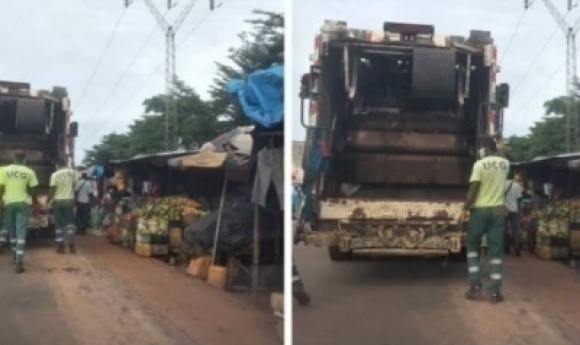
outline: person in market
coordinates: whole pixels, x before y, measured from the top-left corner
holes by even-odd
[[[470,185],[465,203],[458,223],[463,224],[469,215],[469,220],[467,226],[467,256],[469,289],[464,296],[470,300],[479,300],[483,298],[479,260],[479,251],[481,247],[482,237],[486,236],[488,246],[487,250],[490,261],[490,276],[489,297],[491,303],[499,303],[505,300],[501,292],[503,266],[502,262],[505,215],[504,201],[505,185],[509,169],[509,160],[499,156],[496,141],[491,138],[484,138],[481,143],[481,148],[479,152],[481,159],[475,162],[470,180]]]
[[[521,204],[521,208],[522,230],[527,233],[527,245],[530,252],[535,252],[536,240],[536,236],[538,224],[539,211],[541,204],[541,200],[536,191],[534,182],[530,179],[522,195]]]
[[[504,240],[505,252],[507,255],[511,254],[511,250],[513,249],[517,257],[521,257],[521,239],[520,216],[520,209],[519,205],[522,195],[522,180],[520,174],[515,174],[512,180],[506,180],[505,205],[507,212],[505,229],[504,234]]]
[[[31,208],[30,202],[33,206],[33,212],[37,211],[39,204],[36,192],[38,182],[36,174],[33,170],[26,166],[26,154],[21,152],[15,155],[14,163],[5,167],[0,175],[0,199],[2,203],[4,221],[9,233],[16,273],[21,273],[25,271],[24,266],[24,252]]]
[[[8,243],[8,229],[5,224],[2,210],[0,209],[0,254],[2,254],[6,248]],[[2,174],[2,170],[5,168],[2,166],[0,166],[0,177]],[[2,201],[0,198],[0,203],[2,203]]]
[[[55,223],[55,239],[57,247],[57,253],[61,254],[65,253],[65,246],[68,246],[70,254],[76,253],[75,241],[74,240],[76,229],[75,223],[74,200],[74,194],[73,190],[75,182],[75,171],[68,167],[66,159],[60,159],[58,166],[58,170],[51,175],[50,182],[50,188],[47,200],[48,205],[52,205],[52,209]]]
[[[90,213],[91,208],[92,186],[91,181],[88,180],[88,176],[85,172],[81,174],[81,179],[76,182],[74,186],[75,199],[76,205],[76,217],[78,233],[84,235],[89,227]]]
[[[294,261],[292,264],[292,283],[293,295],[296,299],[300,305],[308,305],[310,302],[310,296],[306,291],[300,275],[298,271],[297,266]],[[301,193],[299,185],[295,182],[292,195],[292,209],[293,223],[297,223],[300,212],[301,200]],[[293,180],[295,180],[295,174],[293,174]]]
[[[99,225],[102,229],[102,227],[110,225],[111,218],[115,211],[115,202],[113,196],[114,190],[112,188],[105,192],[101,201],[102,212],[101,212],[99,220]]]

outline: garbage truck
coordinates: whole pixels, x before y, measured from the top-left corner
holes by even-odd
[[[502,140],[504,110],[509,103],[509,85],[497,83],[497,51],[490,32],[474,30],[467,36],[437,35],[433,25],[385,22],[382,30],[350,29],[345,21],[326,21],[315,38],[310,71],[302,77],[300,93],[301,103],[300,115],[306,134],[303,162],[304,174],[302,188],[305,200],[298,225],[297,240],[309,245],[327,246],[331,260],[349,260],[353,255],[378,256],[450,257],[465,253],[465,225],[458,222],[468,188],[472,165],[477,160],[480,141],[485,137]]]
[[[60,158],[67,159],[72,168],[74,164],[74,140],[78,133],[78,124],[71,121],[71,103],[66,88],[56,86],[50,90],[38,90],[32,89],[29,83],[22,82],[0,81],[0,167],[13,163],[14,153],[25,152],[27,159],[27,166],[34,170],[39,180],[38,194],[41,201],[45,200],[48,194],[50,176],[55,171]],[[51,229],[53,221],[47,209],[42,209],[39,214],[31,215],[29,226],[31,230],[44,231]]]

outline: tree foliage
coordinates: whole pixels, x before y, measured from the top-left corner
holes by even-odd
[[[182,148],[193,148],[199,146],[226,131],[240,125],[249,124],[238,102],[227,93],[226,85],[229,80],[243,78],[253,71],[269,67],[273,64],[283,64],[284,41],[283,30],[285,17],[281,14],[257,10],[253,12],[256,18],[247,21],[251,28],[239,34],[241,42],[237,48],[230,48],[227,62],[216,62],[217,73],[210,91],[210,101],[202,100],[198,93],[180,79],[176,81],[174,96],[176,104],[177,126]],[[127,133],[123,134],[112,133],[104,136],[100,143],[87,150],[82,165],[104,164],[113,159],[129,158],[137,154],[146,154],[164,151],[165,107],[165,95],[161,94],[143,100],[144,115],[131,124]]]
[[[530,134],[523,136],[512,136],[508,138],[506,148],[506,154],[509,159],[513,161],[523,161],[530,160],[536,157],[543,156],[553,155],[565,152],[565,127],[568,97],[558,97],[544,103],[545,115],[540,121],[535,122],[530,129]],[[571,100],[573,105],[577,105],[580,101],[576,98]]]
[[[274,64],[284,64],[284,18],[283,14],[256,10],[254,14],[261,17],[246,21],[252,26],[252,30],[243,32],[238,35],[241,41],[241,47],[229,49],[229,63],[223,63],[217,62],[217,74],[210,92],[213,100],[213,108],[219,114],[227,116],[231,126],[248,125],[248,121],[244,115],[238,102],[232,99],[225,89],[229,80],[244,78],[253,71],[270,67]]]

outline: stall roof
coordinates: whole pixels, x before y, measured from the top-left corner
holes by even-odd
[[[139,154],[127,159],[121,160],[112,160],[109,164],[116,165],[125,163],[143,161],[163,159],[167,160],[167,159],[179,157],[187,155],[194,154],[199,152],[199,150],[179,150],[175,151],[171,151],[161,152],[153,154]]]
[[[576,152],[574,153],[570,153],[555,155],[551,156],[537,157],[532,160],[524,162],[520,162],[512,163],[512,166],[526,166],[547,163],[560,162],[564,162],[578,160],[580,159],[580,152]]]

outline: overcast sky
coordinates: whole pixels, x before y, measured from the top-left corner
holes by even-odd
[[[158,29],[114,92],[113,88],[154,29],[157,23],[142,0],[135,0],[123,16],[113,40],[86,92],[81,99],[81,94],[115,25],[124,10],[124,0],[60,0],[56,1],[36,0],[20,1],[0,1],[0,22],[2,26],[2,46],[0,58],[0,80],[6,80],[30,82],[33,88],[51,89],[53,85],[66,86],[72,101],[75,120],[81,125],[77,147],[77,162],[84,156],[84,150],[97,143],[102,135],[113,131],[124,132],[129,124],[143,114],[142,99],[164,92],[164,34]],[[228,48],[239,46],[238,33],[247,28],[244,21],[251,17],[251,10],[259,9],[283,12],[283,0],[215,0],[223,5],[208,16],[210,0],[199,0],[176,35],[176,45],[188,37],[177,51],[177,74],[205,98],[216,71],[214,61],[226,61]],[[166,16],[171,23],[190,0],[177,0],[177,6]],[[161,12],[166,13],[167,0],[154,0]],[[158,72],[149,77],[157,67]]]
[[[565,93],[565,37],[561,29],[556,33],[541,55],[537,55],[556,28],[557,24],[541,0],[535,0],[531,8],[525,14],[506,55],[506,48],[518,21],[524,11],[522,0],[450,0],[442,1],[420,0],[321,0],[317,1],[305,0],[293,0],[292,50],[293,114],[293,140],[303,140],[305,132],[300,124],[298,91],[300,76],[309,71],[310,62],[309,57],[313,50],[314,35],[319,31],[325,19],[335,19],[347,21],[349,27],[364,29],[382,29],[383,21],[389,21],[434,24],[436,33],[467,36],[472,29],[491,31],[501,60],[501,72],[498,77],[500,82],[508,82],[511,87],[511,95],[510,106],[505,115],[505,134],[524,134],[532,124],[543,116],[542,104],[546,100]],[[566,16],[571,26],[580,16],[580,10],[575,9]],[[561,12],[565,14],[567,0],[552,0]],[[530,71],[525,73],[536,59]]]

